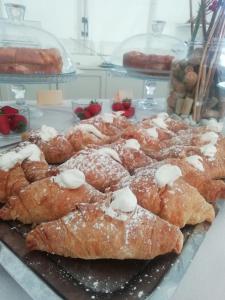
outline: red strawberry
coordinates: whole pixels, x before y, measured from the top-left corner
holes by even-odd
[[[84,110],[83,114],[84,118],[85,119],[87,119],[93,116],[91,114],[89,111],[90,110]]]
[[[125,110],[123,114],[122,115],[128,118],[132,117],[133,116],[135,112],[135,108],[133,107],[128,108],[130,109]]]
[[[74,109],[74,113],[79,114],[77,113],[82,113],[84,109],[81,107],[76,107],[78,108]]]
[[[116,102],[112,104],[112,110],[115,111],[119,111],[123,110],[123,104],[120,102]]]
[[[17,114],[20,112],[18,110],[10,106],[5,106],[1,108],[2,113],[4,114],[11,115]]]
[[[11,121],[10,124],[11,130],[18,132],[22,132],[26,130],[27,126],[27,122],[28,123],[26,118],[22,115],[21,115],[18,114],[13,116]]]
[[[92,116],[94,116],[100,113],[102,108],[101,109],[101,105],[96,101],[91,101],[88,107],[87,108],[91,115]]]
[[[10,127],[8,117],[5,115],[0,115],[0,133],[5,134],[3,135],[8,135],[10,132]]]
[[[123,109],[127,110],[128,109],[131,107],[131,99],[125,98],[125,100],[124,98],[122,102],[123,108]]]

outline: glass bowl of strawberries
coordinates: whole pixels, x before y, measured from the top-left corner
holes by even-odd
[[[19,108],[15,106],[7,106],[9,105],[0,107],[0,135],[6,136],[10,134],[19,134],[27,130],[27,129],[29,125],[29,109],[25,107],[23,108]]]
[[[96,100],[84,99],[80,99],[76,100],[73,100],[72,103],[72,111],[74,116],[76,120],[83,120],[88,119],[97,115],[101,113],[102,109],[102,102]]]
[[[111,107],[113,112],[120,112],[121,114],[122,115],[128,118],[130,118],[134,117],[135,113],[135,108],[132,104],[132,99],[128,98],[125,98],[121,100],[123,101],[115,101],[113,102]]]

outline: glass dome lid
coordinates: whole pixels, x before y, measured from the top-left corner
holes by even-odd
[[[162,34],[160,33],[139,34],[131,37],[122,42],[114,51],[110,59],[110,63],[114,69],[124,69],[128,72],[135,72],[145,74],[145,75],[166,76],[170,74],[171,66],[173,60],[185,58],[187,46],[183,42],[176,38],[171,36]]]
[[[9,3],[5,5],[8,17],[8,19],[0,18],[0,76],[5,74],[16,75],[45,75],[60,76],[68,74],[75,74],[76,72],[75,68],[69,56],[64,48],[54,35],[40,28],[33,26],[24,21],[25,10],[25,6]]]

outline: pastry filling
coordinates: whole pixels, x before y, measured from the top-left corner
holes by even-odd
[[[215,155],[217,151],[217,149],[214,145],[210,143],[210,144],[205,145],[200,148],[201,149],[201,153],[205,156],[209,158],[210,160],[214,160],[215,159]]]
[[[108,155],[113,159],[119,162],[120,163],[122,163],[120,158],[117,152],[114,150],[110,148],[105,147],[103,148],[102,148],[96,151],[99,151],[97,152],[103,154]]]
[[[164,129],[167,129],[167,126],[165,122],[164,123],[165,119],[164,118],[159,115],[158,114],[157,118],[152,119],[152,122],[156,127]]]
[[[175,180],[176,181],[180,176],[181,178],[182,174],[181,169],[177,166],[169,164],[166,164],[158,168],[155,174],[155,179],[159,187],[163,187],[167,185],[172,186]]]
[[[42,140],[47,142],[56,137],[58,134],[57,130],[55,128],[44,125],[42,125],[41,129],[39,134]]]
[[[114,119],[116,116],[116,115],[109,113],[103,113],[101,117],[104,122],[109,123],[113,123]]]
[[[197,155],[193,155],[191,156],[190,156],[184,159],[186,160],[186,161],[196,169],[203,172],[204,170],[204,168],[202,162],[202,157],[201,157]]]
[[[66,170],[60,173],[59,175],[52,177],[52,181],[56,183],[61,187],[71,189],[76,189],[85,184],[85,174],[77,169],[73,169],[71,170]]]
[[[132,213],[136,210],[137,204],[137,198],[129,188],[130,187],[127,187],[120,190],[114,192],[112,202],[111,201],[110,206],[105,209],[105,213],[113,218],[119,219],[120,220],[125,221],[128,219],[129,215],[128,213]]]
[[[82,130],[80,131],[87,132],[93,134],[97,137],[101,139],[102,139],[106,136],[100,132],[96,127],[90,124],[80,124],[76,126],[73,129],[73,131]]]
[[[140,150],[140,146],[139,142],[135,139],[131,139],[127,140],[124,146],[124,148],[128,148],[138,150]]]
[[[207,142],[214,145],[216,144],[219,137],[220,136],[216,133],[212,131],[211,132],[207,132],[201,136],[201,140],[204,142]]]
[[[156,127],[154,127],[146,129],[147,134],[154,139],[158,139],[158,132]]]
[[[28,159],[32,161],[40,161],[41,157],[41,152],[39,148],[35,145],[33,144],[29,144],[25,146],[17,152],[15,151],[11,151],[2,155],[0,158],[0,169],[7,171],[14,167],[16,164],[25,160]]]

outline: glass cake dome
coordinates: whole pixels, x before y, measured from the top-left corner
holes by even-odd
[[[186,53],[186,46],[183,42],[176,38],[168,35],[162,34],[162,31],[165,23],[161,21],[157,21],[153,26],[153,33],[143,34],[139,34],[131,37],[122,42],[114,51],[110,59],[110,62],[115,69],[125,69],[128,73],[139,73],[147,75],[160,76],[167,76],[170,74],[171,66],[173,59],[180,59],[185,57]]]
[[[64,48],[54,35],[40,28],[34,26],[30,26],[29,22],[24,21],[25,10],[25,6],[10,3],[6,3],[5,6],[8,18],[0,18],[0,81],[8,76],[10,81],[19,77],[20,82],[24,79],[24,83],[30,79],[32,81],[41,81],[42,76],[44,80],[49,77],[57,78],[57,82],[60,82],[59,78],[62,77],[62,82],[64,77],[74,76],[76,72],[75,68],[70,58]]]

